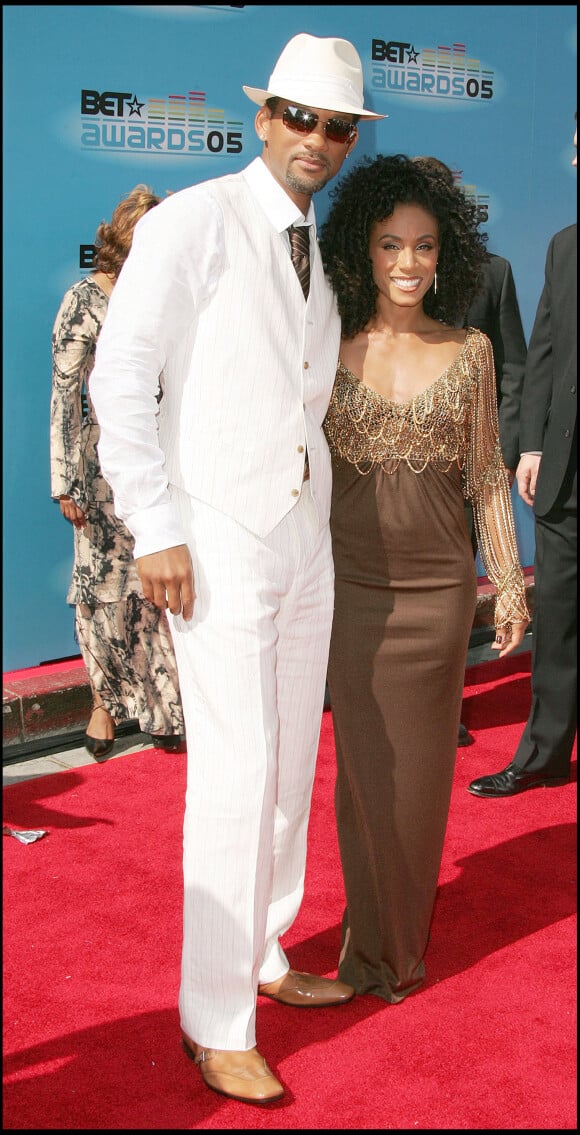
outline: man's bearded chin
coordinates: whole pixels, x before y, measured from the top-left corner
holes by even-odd
[[[302,176],[295,174],[291,168],[287,172],[286,182],[289,188],[302,194],[309,195],[319,191],[325,186],[330,179],[331,175],[330,171],[326,171],[315,180],[311,178],[306,179]]]

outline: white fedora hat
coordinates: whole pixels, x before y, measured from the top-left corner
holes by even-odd
[[[351,114],[368,119],[381,119],[388,116],[365,110],[363,104],[363,74],[361,61],[357,51],[349,41],[337,38],[320,38],[303,32],[292,38],[284,48],[270,77],[267,90],[244,85],[243,90],[252,101],[262,106],[269,97],[277,97],[310,107]]]

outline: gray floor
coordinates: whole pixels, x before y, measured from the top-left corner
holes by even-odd
[[[97,759],[90,754],[84,745],[79,747],[37,756],[13,763],[3,765],[3,788],[23,780],[35,779],[53,773],[91,764],[102,764],[112,759],[151,747],[151,741],[149,735],[134,734],[127,737],[117,739],[111,752],[104,757]]]
[[[125,737],[119,737],[116,741],[113,749],[105,758],[95,759],[84,746],[37,756],[3,766],[3,787],[25,780],[38,778],[49,774],[91,764],[101,764],[106,761],[151,747],[151,741],[148,735],[133,734]],[[467,667],[483,662],[497,660],[497,654],[491,648],[489,641],[470,646],[467,658]],[[531,650],[531,630],[529,630],[516,653]]]

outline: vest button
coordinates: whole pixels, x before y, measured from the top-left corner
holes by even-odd
[[[304,446],[302,445],[298,445],[297,450],[298,453],[303,453],[304,451]]]
[[[298,489],[294,489],[291,491],[291,495],[294,497],[298,497],[300,495]]]

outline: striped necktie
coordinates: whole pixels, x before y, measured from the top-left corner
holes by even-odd
[[[291,226],[288,229],[291,247],[291,255],[292,261],[302,287],[305,299],[308,299],[310,278],[309,243],[309,226],[301,226],[297,227]]]

